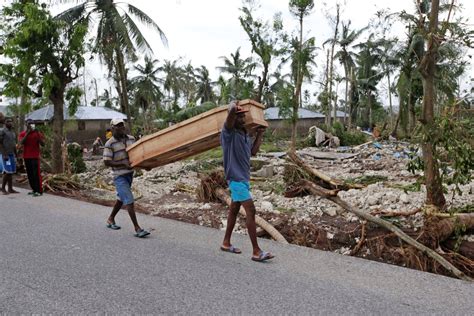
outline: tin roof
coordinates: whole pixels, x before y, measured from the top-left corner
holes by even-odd
[[[120,112],[104,107],[93,107],[79,106],[76,112],[73,116],[69,116],[66,106],[64,109],[64,120],[109,120],[113,118],[119,118],[126,119],[126,115]],[[30,119],[34,121],[49,121],[53,119],[54,110],[53,105],[49,105],[27,114],[26,119]]]
[[[302,108],[298,108],[298,118],[302,119],[317,118],[322,118],[326,117],[323,114],[306,109]],[[267,108],[264,112],[266,121],[267,120],[276,120],[283,119],[279,114],[279,108],[277,107],[269,107],[271,108]]]

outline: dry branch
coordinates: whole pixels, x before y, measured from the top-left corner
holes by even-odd
[[[327,193],[325,197],[337,204],[347,211],[356,215],[366,220],[374,223],[391,231],[401,239],[418,250],[434,259],[439,263],[447,270],[460,279],[470,281],[474,281],[469,277],[467,276],[436,252],[410,237],[397,227],[386,221],[354,208],[337,196],[327,196]],[[306,188],[313,194],[318,195],[325,189],[321,188],[315,190],[316,184],[311,185]]]
[[[369,213],[372,215],[380,215],[386,217],[406,216],[411,216],[423,210],[420,208],[416,208],[416,209],[409,211],[400,211],[382,210],[378,209],[371,212]]]
[[[256,224],[266,231],[272,238],[281,243],[288,244],[288,241],[269,223],[259,216],[255,214],[255,220]],[[228,205],[230,205],[231,201],[231,199],[224,189],[220,188],[216,188],[215,192],[219,199],[224,202]],[[243,207],[241,206],[239,210],[239,214],[243,215],[241,216],[246,216],[246,213]]]
[[[318,170],[310,167],[294,152],[290,151],[287,154],[293,162],[310,175],[320,179],[324,182],[328,184],[331,189],[340,189],[344,190],[351,189],[359,189],[365,187],[357,184],[351,185],[337,179],[334,179]]]

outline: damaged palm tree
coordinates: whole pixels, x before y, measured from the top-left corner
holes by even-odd
[[[303,191],[328,199],[337,204],[346,211],[354,214],[361,218],[384,228],[394,233],[399,238],[415,248],[422,253],[432,258],[453,275],[460,279],[472,281],[472,279],[457,268],[442,256],[433,250],[409,236],[399,228],[392,224],[382,219],[357,209],[347,203],[337,196],[337,190],[326,189],[315,183],[304,178],[298,183],[296,188],[287,191],[285,197],[292,197],[297,196]],[[321,174],[320,172],[307,166],[296,154],[290,152],[288,155],[293,162],[304,170],[309,171],[313,174]],[[441,230],[445,233],[451,232],[452,233],[456,226],[450,219],[446,219],[439,222],[435,231]],[[467,228],[474,228],[474,222],[470,216],[457,217],[457,225],[463,225]],[[433,246],[438,244],[442,237],[446,239],[445,235],[441,236],[434,235],[437,241],[428,243]],[[328,176],[326,180],[331,180]]]
[[[218,201],[223,202],[230,206],[231,200],[230,195],[226,192],[227,184],[222,171],[216,171],[206,176],[201,177],[201,185],[198,189],[197,193],[199,198],[206,201]],[[256,224],[264,230],[275,240],[281,243],[288,244],[287,240],[269,223],[259,216],[255,214],[255,220]],[[244,208],[240,206],[239,214],[245,217],[246,215]]]

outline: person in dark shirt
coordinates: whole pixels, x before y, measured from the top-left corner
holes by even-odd
[[[2,129],[0,129],[0,164],[3,171],[3,177],[2,181],[1,192],[6,195],[12,193],[20,193],[13,189],[13,176],[16,172],[16,158],[17,154],[16,149],[16,136],[13,130],[13,121],[10,117],[5,120],[5,127]],[[7,184],[8,186],[8,191],[7,188]]]
[[[231,192],[231,203],[228,215],[226,232],[221,247],[222,251],[240,254],[241,250],[235,247],[231,244],[231,237],[235,224],[237,215],[241,206],[244,207],[246,214],[246,225],[253,249],[253,254],[251,259],[255,261],[265,261],[274,258],[273,254],[261,250],[257,243],[255,216],[256,210],[250,191],[250,157],[256,155],[262,142],[264,127],[258,127],[256,137],[253,143],[244,126],[246,109],[239,106],[237,101],[230,104],[228,116],[222,130],[220,139],[223,151],[223,160],[225,176]]]
[[[19,134],[19,141],[23,148],[23,157],[28,178],[30,186],[33,192],[27,193],[35,197],[43,195],[42,180],[40,166],[40,146],[44,146],[44,137],[42,133],[36,130],[35,125],[32,120],[27,120],[27,129]]]

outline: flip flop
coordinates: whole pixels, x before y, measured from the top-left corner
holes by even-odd
[[[135,237],[142,238],[150,234],[151,233],[143,229],[140,229],[140,230],[136,232]]]
[[[238,248],[237,248],[232,245],[228,248],[221,246],[220,249],[225,252],[228,252],[237,254],[241,254],[243,252]]]
[[[252,256],[251,260],[259,262],[263,262],[271,259],[275,256],[268,252],[261,251],[258,257]]]
[[[107,228],[109,228],[113,230],[117,230],[121,228],[121,227],[117,225],[114,223],[110,224],[112,223],[107,223]]]

